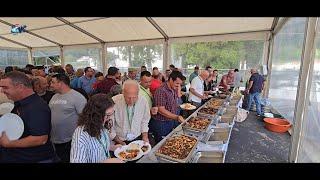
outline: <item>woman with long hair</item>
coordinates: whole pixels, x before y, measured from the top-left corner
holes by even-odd
[[[115,158],[110,158],[109,151],[113,151],[121,145],[111,145],[110,143],[109,134],[111,130],[114,113],[114,102],[110,97],[105,94],[100,93],[92,96],[87,103],[79,117],[78,126],[75,131],[73,135],[71,147],[70,162],[73,163],[97,163],[102,162],[109,163],[116,163],[123,162],[119,159]]]

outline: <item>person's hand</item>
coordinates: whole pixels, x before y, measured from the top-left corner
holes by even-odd
[[[121,145],[125,145],[127,144],[123,141],[119,140],[115,143],[117,143]]]
[[[143,135],[142,139],[145,143],[149,143],[149,140],[147,136],[145,138]]]
[[[124,145],[118,144],[114,145],[111,145],[110,147],[110,151],[114,151],[118,148]]]
[[[10,143],[10,141],[7,136],[5,132],[6,131],[3,131],[1,136],[0,139],[0,146],[4,147],[8,147]]]
[[[204,95],[200,98],[203,100],[207,99],[209,97],[206,95]]]
[[[158,107],[152,107],[151,109],[151,113],[152,115],[156,115],[158,112]]]
[[[120,159],[116,158],[109,158],[101,162],[104,163],[124,163],[124,161]]]
[[[178,116],[177,119],[181,124],[184,120],[185,119],[181,116]]]

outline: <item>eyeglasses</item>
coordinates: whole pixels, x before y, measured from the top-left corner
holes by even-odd
[[[115,110],[111,113],[107,114],[105,114],[105,116],[108,120],[109,119],[113,116],[114,116]]]

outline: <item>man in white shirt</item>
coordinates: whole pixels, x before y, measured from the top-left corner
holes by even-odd
[[[139,94],[139,85],[137,81],[128,79],[130,80],[125,81],[123,85],[123,94],[116,95],[112,98],[115,104],[115,116],[111,133],[110,134],[111,138],[116,144],[120,144],[124,145],[129,143],[133,141],[141,139],[146,142],[149,142],[148,135],[148,129],[149,131],[148,125],[150,118],[150,109],[147,100]]]
[[[193,79],[190,86],[190,90],[189,101],[198,108],[201,104],[202,100],[207,99],[207,96],[204,90],[204,81],[209,77],[209,73],[207,70],[203,70],[197,77],[193,78]]]
[[[234,70],[235,74],[235,78],[234,83],[235,88],[239,88],[242,82],[243,82],[242,77],[238,69],[236,69]]]

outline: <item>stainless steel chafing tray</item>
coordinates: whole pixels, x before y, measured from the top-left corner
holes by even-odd
[[[166,155],[163,154],[158,152],[159,149],[164,145],[167,140],[163,141],[163,142],[157,151],[156,150],[155,156],[157,156],[160,161],[169,162],[175,163],[173,162],[182,163],[186,163],[190,162],[191,159],[194,155],[195,154],[198,142],[198,139],[196,137],[184,134],[174,134],[171,136],[167,138],[170,139],[172,137],[180,136],[183,135],[191,138],[195,138],[196,140],[196,142],[192,149],[190,151],[186,158],[182,159],[173,158],[173,157]]]
[[[190,131],[197,133],[199,132],[202,133],[208,132],[209,129],[211,124],[212,124],[213,119],[209,118],[198,113],[198,116],[192,117],[191,117],[186,121],[182,124],[182,128],[185,130]],[[193,119],[194,118],[204,118],[209,120],[210,121],[208,125],[204,128],[206,129],[200,129],[189,127],[187,124],[187,122]]]
[[[197,152],[192,160],[192,163],[223,163],[224,159],[224,153],[226,152],[220,151],[204,151],[202,152]]]

